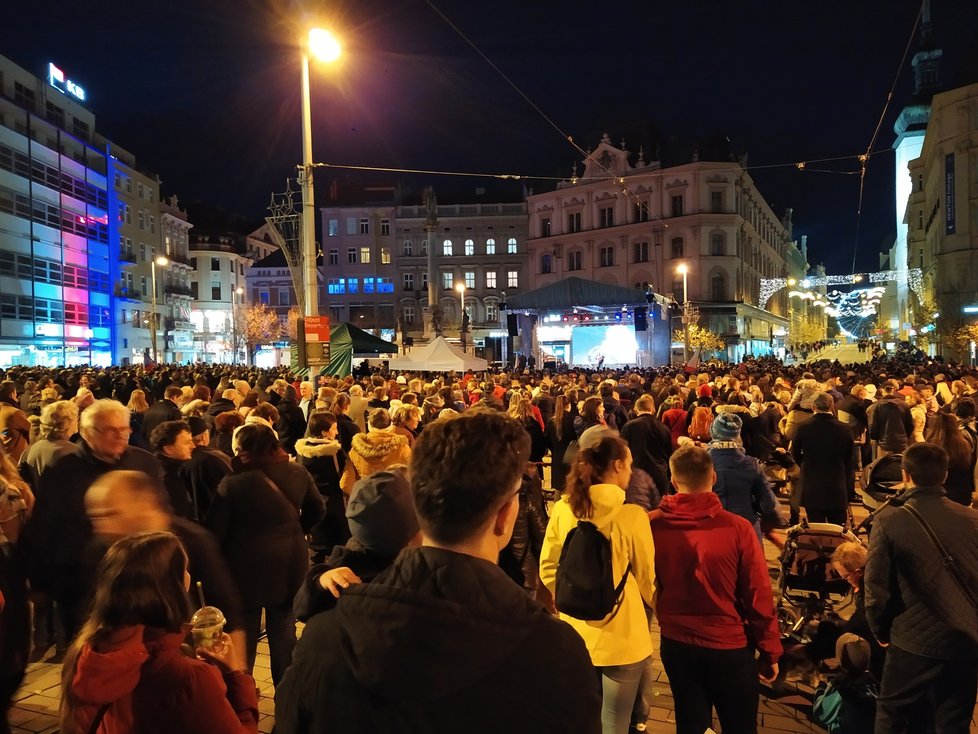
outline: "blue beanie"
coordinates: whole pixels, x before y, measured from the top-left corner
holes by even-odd
[[[734,441],[740,438],[742,424],[742,420],[736,413],[728,412],[719,412],[713,420],[710,431],[714,441]]]

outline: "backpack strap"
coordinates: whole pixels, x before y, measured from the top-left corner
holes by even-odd
[[[612,621],[617,615],[623,605],[624,597],[623,593],[630,573],[631,573],[631,563],[629,563],[624,573],[620,582],[615,589],[616,600],[617,599],[615,608],[607,619],[607,622]]]

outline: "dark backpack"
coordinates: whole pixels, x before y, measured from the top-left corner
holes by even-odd
[[[613,575],[611,543],[592,522],[580,520],[575,528],[567,534],[561,552],[556,573],[555,605],[559,611],[577,619],[587,621],[599,621],[618,611],[630,569],[630,563],[619,583],[615,585]]]

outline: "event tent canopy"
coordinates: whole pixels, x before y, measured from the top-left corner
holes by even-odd
[[[645,305],[648,301],[646,294],[642,290],[597,282],[576,277],[567,277],[556,282],[519,295],[508,297],[506,305],[511,310],[533,310],[537,311],[563,309],[578,306],[604,307],[630,305]]]
[[[352,373],[352,360],[354,356],[374,356],[380,354],[398,354],[398,345],[379,338],[348,323],[342,322],[331,328],[330,333],[330,361],[327,367],[323,369],[323,374],[345,376]]]
[[[421,371],[438,372],[453,371],[462,372],[467,370],[482,371],[487,370],[488,364],[486,360],[472,356],[464,352],[458,347],[448,343],[445,338],[439,336],[427,344],[412,350],[409,355],[392,359],[389,363],[389,368],[393,370],[408,371]]]

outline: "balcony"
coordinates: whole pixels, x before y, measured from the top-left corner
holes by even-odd
[[[121,249],[119,255],[119,260],[123,262],[135,264],[137,262],[135,253],[130,250]]]
[[[189,267],[193,267],[189,256],[182,254],[171,254],[167,256],[171,262]]]
[[[115,287],[114,292],[115,296],[121,298],[129,300],[138,301],[142,300],[142,296],[138,288],[128,288],[118,283]]]
[[[165,317],[163,322],[165,330],[170,331],[194,331],[194,326],[192,322],[187,320],[170,317]]]
[[[192,292],[190,286],[181,284],[171,283],[166,283],[164,286],[164,293],[170,295],[174,295],[190,297],[192,296]]]

